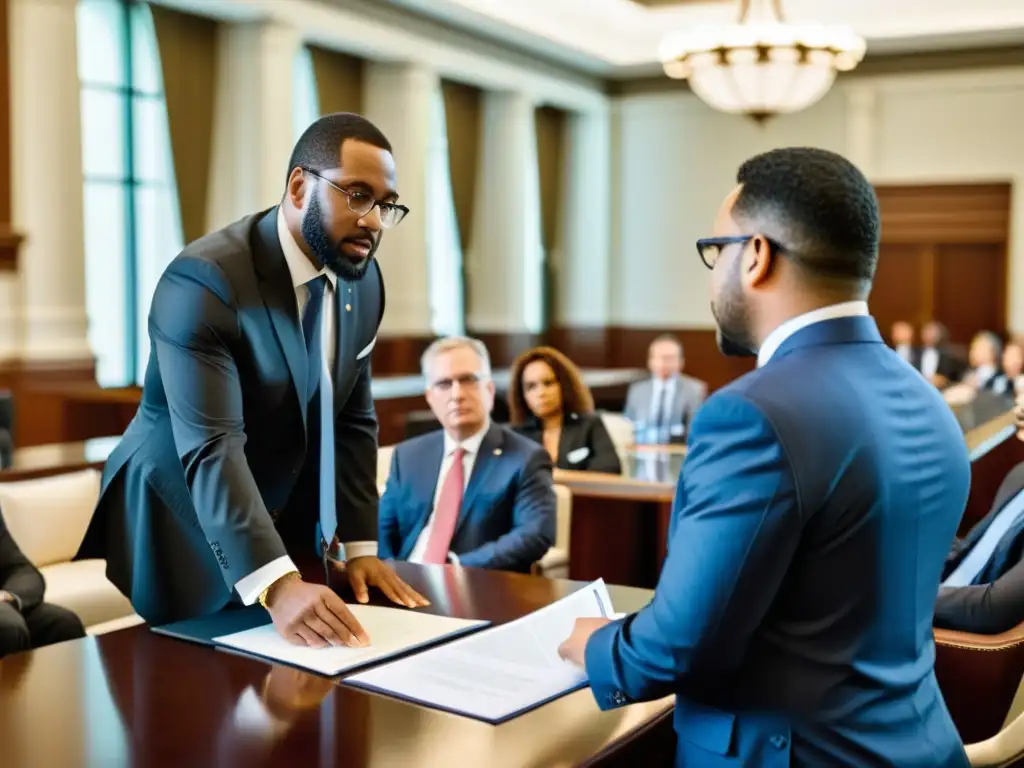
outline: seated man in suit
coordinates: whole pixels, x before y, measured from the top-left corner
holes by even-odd
[[[899,356],[912,366],[920,370],[920,350],[915,344],[915,331],[913,326],[907,321],[900,320],[893,323],[891,327],[890,340],[893,348]]]
[[[990,512],[970,530],[964,538],[955,542],[947,560],[936,604],[934,625],[938,627],[981,634],[997,634],[1008,630],[1024,621],[1024,503],[1024,463],[1020,463],[1009,472],[998,490]],[[1024,440],[1024,395],[1017,400],[1016,415],[1019,439]]]
[[[2,514],[0,514],[0,658],[8,654],[83,637],[85,632],[81,621],[74,613],[62,607],[44,602],[45,582],[40,572],[23,554],[6,527]]]
[[[961,380],[967,365],[949,346],[947,329],[940,323],[933,320],[924,325],[921,332],[921,346],[918,352],[917,364],[915,365],[924,377],[938,387],[942,388]]]
[[[541,445],[504,427],[492,424],[489,420],[495,392],[487,349],[478,340],[456,337],[434,341],[421,358],[428,403],[444,429],[410,439],[395,447],[386,488],[379,505],[379,557],[427,563],[455,562],[467,566],[527,572],[553,544],[556,524],[556,505],[550,457]]]
[[[664,333],[649,344],[648,367],[652,375],[650,379],[632,383],[627,393],[624,415],[636,425],[636,442],[650,444],[683,443],[697,410],[707,396],[707,385],[702,381],[682,374],[685,362],[683,346],[676,337]]]

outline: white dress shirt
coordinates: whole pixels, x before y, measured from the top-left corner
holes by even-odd
[[[922,350],[921,356],[920,371],[924,377],[930,380],[937,372],[940,359],[940,353],[935,347],[927,347]]]
[[[896,353],[906,362],[911,363],[913,362],[913,350],[910,344],[898,344],[895,349]]]
[[[815,323],[845,317],[869,315],[867,301],[849,301],[820,308],[792,318],[783,323],[770,333],[761,346],[758,354],[757,363],[758,367],[765,365],[784,342],[788,338],[800,330]]]
[[[490,426],[489,422],[481,430],[470,437],[458,443],[445,430],[444,439],[444,455],[437,480],[431,513],[409,557],[410,562],[421,563],[426,552],[428,544],[435,520],[437,507],[445,480],[454,463],[454,452],[460,444],[465,452],[463,459],[464,475],[464,490],[468,485],[482,441]],[[454,562],[458,562],[457,556],[449,552],[449,558]]]
[[[279,208],[277,220],[278,237],[288,266],[296,296],[298,315],[300,320],[309,298],[309,289],[305,284],[322,274],[327,276],[322,308],[322,349],[327,379],[331,380],[336,348],[337,326],[335,315],[335,295],[337,288],[337,275],[327,268],[317,270],[301,250],[289,231],[282,212]],[[264,590],[280,578],[288,573],[298,570],[290,556],[284,555],[274,560],[239,580],[235,586],[244,604],[252,605]],[[344,553],[346,560],[363,556],[376,556],[378,548],[377,541],[367,542],[344,542]]]

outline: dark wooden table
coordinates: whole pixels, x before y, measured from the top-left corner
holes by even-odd
[[[671,698],[601,713],[587,688],[502,725],[493,726],[347,687],[339,679],[328,679],[291,668],[160,636],[140,626],[21,654],[0,661],[0,764],[7,768],[73,768],[243,766],[317,766],[429,768],[433,766],[544,767],[585,765],[670,766],[674,744],[671,728]],[[431,613],[501,622],[515,619],[578,589],[583,584],[496,572],[399,563],[400,574],[432,601]],[[652,596],[647,590],[611,587],[616,611],[640,609]]]

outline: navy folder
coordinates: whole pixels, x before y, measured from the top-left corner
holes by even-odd
[[[215,647],[214,638],[251,629],[270,623],[267,611],[258,605],[226,609],[219,612],[151,628],[154,632],[178,639]]]

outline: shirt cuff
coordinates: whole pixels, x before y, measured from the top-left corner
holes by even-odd
[[[298,570],[291,558],[286,555],[274,560],[236,582],[235,587],[244,605],[251,605],[255,603],[263,591],[283,576],[287,574]]]
[[[452,564],[456,565],[460,565],[460,561],[458,556],[456,553],[449,551],[448,555],[448,559]]]
[[[377,557],[378,551],[378,542],[374,541],[356,541],[354,542],[347,542],[343,544],[344,550],[344,558],[346,561],[360,557]]]

